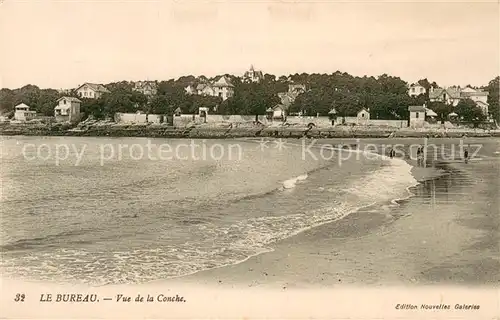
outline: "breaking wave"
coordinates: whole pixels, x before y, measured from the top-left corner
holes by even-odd
[[[14,274],[19,277],[28,278],[33,274],[37,275],[37,279],[52,281],[56,279],[66,282],[84,282],[91,285],[100,285],[122,283],[138,283],[183,276],[205,270],[239,263],[261,253],[272,251],[272,244],[318,226],[339,220],[364,207],[410,197],[409,188],[417,184],[410,171],[412,167],[403,160],[381,157],[387,163],[362,177],[349,182],[338,192],[332,192],[331,188],[317,187],[318,192],[328,191],[336,198],[325,204],[296,213],[279,216],[264,216],[250,218],[226,225],[221,225],[209,222],[189,225],[192,240],[181,245],[165,243],[152,248],[148,247],[132,249],[125,251],[101,251],[63,248],[45,252],[41,250],[19,258],[4,259],[1,264],[6,274]],[[296,187],[297,183],[309,178],[307,173],[282,182],[285,189]],[[165,236],[170,231],[164,230]]]
[[[283,182],[283,188],[286,189],[290,189],[295,187],[297,182],[300,181],[306,180],[308,178],[308,174],[306,173],[307,174],[300,175],[296,177],[289,179]]]

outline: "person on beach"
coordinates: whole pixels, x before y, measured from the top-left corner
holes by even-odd
[[[394,149],[391,148],[389,152],[389,156],[392,160],[393,157],[394,159],[395,153]]]
[[[469,148],[465,148],[464,153],[464,157],[465,163],[468,163],[469,154],[468,149]]]
[[[421,161],[421,155],[422,151],[420,145],[417,150],[417,165],[419,165],[420,167]]]

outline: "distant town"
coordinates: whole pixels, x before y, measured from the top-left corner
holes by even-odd
[[[125,81],[106,84],[86,82],[73,89],[41,89],[33,85],[28,85],[18,89],[0,89],[0,122],[15,124],[43,123],[47,124],[60,123],[75,125],[87,121],[103,121],[126,124],[144,124],[153,123],[174,126],[188,126],[192,124],[242,123],[279,124],[313,124],[317,126],[378,126],[400,128],[450,128],[462,126],[476,127],[481,125],[497,128],[499,120],[499,76],[490,81],[488,85],[480,87],[470,85],[463,87],[457,86],[443,87],[424,78],[415,83],[407,83],[401,79],[386,74],[376,77],[357,77],[338,71],[332,74],[299,74],[277,77],[251,67],[241,76],[226,74],[210,78],[203,76],[186,76],[166,81]]]

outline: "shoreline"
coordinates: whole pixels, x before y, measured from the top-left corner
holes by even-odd
[[[183,285],[185,279],[191,284],[192,279],[196,282],[200,280],[206,280],[206,275],[213,273],[217,275],[224,272],[225,268],[234,268],[240,265],[250,264],[252,265],[259,260],[259,257],[265,255],[273,255],[279,248],[283,244],[293,241],[294,238],[299,238],[317,228],[327,227],[350,217],[364,211],[377,210],[386,205],[400,207],[406,202],[411,201],[412,198],[417,196],[417,190],[424,182],[438,179],[447,174],[447,170],[439,169],[433,166],[423,167],[417,166],[416,161],[409,159],[397,158],[396,160],[401,160],[405,162],[411,167],[410,172],[415,180],[415,183],[406,187],[406,196],[399,198],[390,199],[384,204],[371,204],[357,208],[340,219],[313,226],[294,235],[271,244],[264,251],[249,256],[242,260],[237,262],[208,269],[196,271],[185,275],[176,276],[161,280],[154,280],[140,285],[159,285],[172,282],[176,285]],[[210,286],[219,286],[224,284],[224,280],[218,280],[218,283],[212,281],[208,282]],[[387,156],[378,153],[374,153],[384,160],[390,160]]]
[[[441,254],[432,254],[434,250],[445,252],[445,256],[460,259],[461,250],[460,245],[454,244],[454,240],[460,244],[467,243],[466,248],[475,245],[474,241],[482,234],[481,227],[468,229],[459,222],[461,218],[449,211],[435,219],[436,212],[433,208],[425,210],[427,217],[420,217],[411,211],[418,210],[420,203],[428,201],[428,197],[423,195],[430,186],[449,183],[450,179],[459,179],[467,173],[444,161],[439,161],[427,167],[418,167],[409,159],[403,159],[412,166],[411,173],[417,183],[407,188],[408,197],[387,201],[393,205],[377,204],[358,209],[340,220],[328,222],[272,244],[273,250],[249,257],[242,262],[201,271],[188,275],[150,282],[150,284],[199,285],[223,288],[252,287],[268,289],[302,289],[328,287],[342,285],[373,285],[377,286],[404,285],[424,285],[444,283],[454,285],[462,283],[492,286],[500,277],[499,271],[500,261],[483,262],[479,253],[470,254],[474,259],[466,267],[460,264],[440,266]],[[432,257],[429,261],[423,258],[416,270],[411,270],[412,261],[411,250],[424,252]],[[452,238],[439,234],[438,240],[432,238],[434,228],[441,228],[443,234],[452,233]],[[399,253],[386,255],[387,262],[382,258],[377,258],[374,252],[392,251]],[[485,262],[486,274],[477,274],[466,269],[481,268]],[[426,241],[439,243],[444,240],[449,246],[426,245]],[[449,268],[459,269],[459,280],[453,279],[454,274]],[[387,249],[376,243],[382,241],[394,247]],[[401,224],[403,231],[393,229],[396,223]],[[347,262],[335,260],[340,256],[348,257]],[[395,237],[397,241],[384,240],[385,237]],[[428,236],[419,241],[422,236],[416,228]],[[372,263],[372,259],[381,262],[382,266]],[[411,236],[404,236],[405,232],[418,238],[412,240]],[[391,260],[397,261],[397,265],[389,264]],[[404,259],[399,258],[398,254],[406,255]],[[490,243],[486,250],[493,250]],[[394,266],[393,273],[388,265]],[[372,272],[367,271],[368,268],[374,268]]]

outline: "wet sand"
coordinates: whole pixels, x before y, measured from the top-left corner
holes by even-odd
[[[181,278],[166,280],[170,284],[187,284],[226,287],[238,287],[279,288],[283,290],[298,288],[334,287],[344,285],[358,286],[419,285],[476,285],[498,286],[500,282],[499,235],[500,221],[499,208],[500,176],[500,139],[479,140],[483,147],[469,165],[460,160],[452,161],[441,161],[442,156],[427,161],[426,167],[414,167],[412,173],[420,184],[411,189],[414,196],[395,205],[389,203],[384,206],[365,208],[342,219],[304,232],[296,236],[274,244],[274,251],[253,257],[240,264],[205,271]],[[402,139],[405,144],[421,143]],[[471,139],[465,143],[478,143]],[[417,163],[408,160],[413,166]]]

